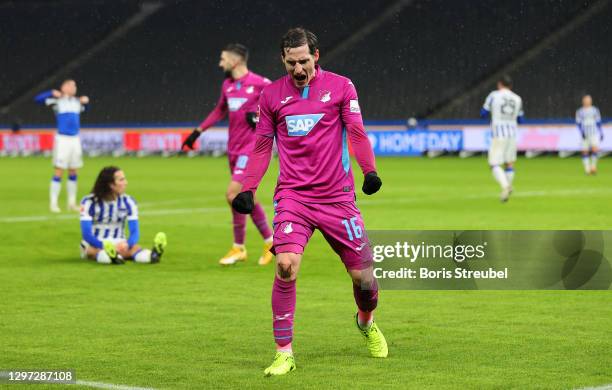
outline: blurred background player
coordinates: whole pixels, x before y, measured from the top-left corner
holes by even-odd
[[[489,93],[481,110],[481,118],[491,118],[491,142],[488,154],[488,161],[495,179],[499,184],[501,188],[500,200],[506,203],[513,189],[512,185],[514,177],[514,164],[516,160],[516,136],[518,123],[522,123],[524,114],[522,101],[521,97],[511,91],[512,81],[510,77],[506,75],[497,82],[497,90]]]
[[[376,173],[374,154],[364,128],[356,91],[352,82],[347,78],[321,69],[317,64],[319,58],[318,39],[312,32],[301,28],[288,30],[281,42],[281,59],[288,74],[273,83],[264,90],[260,99],[260,115],[257,127],[257,141],[246,175],[242,192],[234,199],[233,208],[242,213],[250,213],[254,208],[254,193],[270,162],[274,137],[277,143],[280,163],[279,176],[275,192],[274,243],[273,249],[276,255],[276,271],[272,294],[273,332],[277,350],[273,363],[264,372],[266,376],[287,374],[296,368],[291,346],[296,298],[296,280],[304,250],[315,229],[319,229],[329,244],[340,257],[352,279],[354,297],[358,310],[355,319],[356,326],[365,339],[371,356],[382,358],[388,355],[387,342],[372,318],[378,301],[378,287],[371,274],[371,257],[362,217],[355,203],[354,181],[351,169],[347,136],[364,175],[363,192],[369,195],[378,191],[383,183]]]
[[[57,119],[57,133],[54,140],[53,158],[54,174],[50,186],[50,211],[56,213],[61,211],[58,205],[58,201],[61,188],[61,182],[64,170],[68,169],[67,196],[68,209],[78,211],[79,209],[76,202],[77,196],[77,169],[83,167],[81,142],[79,137],[80,125],[80,114],[88,108],[89,100],[87,96],[76,97],[77,87],[75,80],[67,79],[61,85],[60,90],[53,90],[42,92],[34,98],[38,104],[44,104],[52,107]]]
[[[597,164],[599,147],[600,141],[603,141],[603,131],[601,125],[601,115],[599,109],[593,105],[591,95],[585,95],[582,99],[582,107],[576,111],[576,123],[583,139],[582,150],[582,160],[586,175],[597,174]]]
[[[102,264],[123,264],[123,260],[133,259],[136,263],[155,263],[159,262],[167,244],[166,234],[160,232],[155,235],[153,250],[143,249],[138,245],[140,235],[139,231],[138,208],[134,199],[125,193],[128,182],[123,171],[113,165],[102,169],[97,178],[91,193],[83,198],[81,202],[81,210],[80,221],[82,237],[81,246],[81,257],[95,260]],[[129,231],[129,238],[126,239],[125,228],[126,220]]]
[[[229,205],[241,189],[245,171],[248,164],[249,155],[255,143],[254,129],[257,121],[257,107],[261,90],[271,82],[266,78],[250,71],[247,66],[248,56],[248,51],[246,47],[240,44],[229,44],[222,51],[220,56],[219,67],[225,72],[226,78],[222,84],[220,96],[216,106],[203,122],[193,131],[183,144],[183,148],[187,147],[191,149],[201,133],[222,119],[229,113],[229,124],[228,155],[231,177],[226,193],[226,198]],[[223,265],[230,265],[240,261],[247,261],[247,252],[245,247],[246,225],[247,216],[234,211],[230,206],[233,218],[233,230],[234,242],[232,247],[226,255],[218,262]],[[260,203],[256,203],[251,217],[264,240],[264,250],[257,264],[265,265],[271,262],[273,256],[270,250],[272,246],[272,232],[269,226],[265,212]]]

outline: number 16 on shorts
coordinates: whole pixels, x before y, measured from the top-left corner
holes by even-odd
[[[348,238],[351,242],[352,241],[356,238],[358,239],[363,237],[363,230],[361,226],[359,226],[356,222],[358,218],[359,217],[355,216],[349,219],[344,219],[341,221],[345,228],[347,232]]]

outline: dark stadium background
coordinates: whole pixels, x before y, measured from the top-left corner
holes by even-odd
[[[291,26],[302,25],[318,34],[321,45],[321,64],[325,68],[351,77],[358,89],[365,120],[404,120],[408,118],[449,119],[477,118],[480,105],[500,74],[509,73],[515,79],[515,90],[524,98],[527,118],[571,118],[583,92],[591,93],[605,116],[612,110],[610,97],[612,59],[610,25],[612,6],[605,0],[468,1],[436,0],[372,0],[294,2],[278,1],[199,1],[71,0],[49,1],[0,1],[0,124],[53,124],[49,111],[32,105],[32,97],[41,90],[57,87],[60,80],[71,76],[79,82],[79,93],[90,95],[93,107],[84,120],[84,124],[189,122],[201,119],[216,102],[222,75],[217,66],[220,49],[228,42],[242,42],[251,49],[250,69],[274,79],[283,74],[278,47],[280,35]]]

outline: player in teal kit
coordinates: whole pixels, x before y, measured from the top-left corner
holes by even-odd
[[[225,72],[226,78],[222,85],[220,97],[215,108],[184,142],[183,147],[193,148],[195,142],[201,133],[228,115],[229,119],[228,157],[231,176],[231,180],[226,193],[226,201],[230,204],[241,188],[245,170],[248,164],[248,156],[255,143],[255,137],[254,130],[257,118],[256,111],[261,90],[271,81],[247,69],[248,52],[247,48],[240,44],[228,44],[221,53],[219,66]],[[245,248],[246,222],[246,216],[232,210],[233,220],[234,243],[228,253],[220,259],[219,264],[224,265],[231,265],[247,259],[247,253]],[[269,251],[272,245],[272,233],[263,207],[257,203],[252,214],[252,219],[264,240],[264,248],[258,262],[259,265],[265,265],[271,262],[273,255]]]
[[[376,282],[371,273],[372,261],[362,217],[355,203],[354,183],[348,150],[349,139],[364,176],[363,192],[369,195],[378,191],[382,183],[376,172],[374,156],[363,125],[357,94],[354,86],[349,79],[321,69],[317,64],[319,58],[318,41],[313,33],[299,27],[286,32],[281,44],[281,58],[288,74],[265,88],[260,99],[259,122],[256,129],[257,139],[254,152],[250,156],[242,191],[233,201],[232,206],[241,213],[250,213],[254,206],[254,193],[269,164],[274,138],[277,143],[280,165],[280,171],[274,197],[275,207],[273,251],[276,255],[276,272],[272,295],[273,330],[277,351],[272,365],[265,370],[265,375],[283,375],[296,368],[291,345],[296,296],[296,280],[304,249],[315,229],[319,230],[343,262],[353,281],[353,291],[358,310],[355,319],[357,327],[366,339],[371,356],[384,358],[388,355],[387,342],[373,319],[373,312],[377,305],[378,291]]]

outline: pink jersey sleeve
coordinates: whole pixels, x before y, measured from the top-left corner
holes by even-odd
[[[271,158],[274,139],[275,127],[273,119],[273,115],[269,106],[265,91],[262,91],[259,102],[258,111],[259,121],[256,128],[256,142],[253,152],[250,154],[243,184],[242,191],[251,191],[255,193],[259,184],[268,168]]]
[[[261,94],[258,109],[258,113],[259,121],[256,128],[256,134],[259,135],[269,137],[274,137],[276,126],[274,122],[274,115],[268,101],[266,90],[264,89]]]
[[[342,120],[345,125],[356,123],[363,124],[357,93],[355,87],[351,81],[347,79],[347,82],[344,88],[344,96],[342,104],[341,111]]]
[[[223,92],[224,88],[223,84],[221,94],[215,107],[209,114],[204,121],[200,123],[199,128],[203,131],[209,128],[222,119],[227,115],[227,103]]]
[[[364,127],[356,90],[353,83],[348,79],[345,88],[345,92],[341,110],[342,119],[345,125],[355,157],[364,175],[376,170],[375,159],[371,146]]]
[[[249,157],[249,161],[246,170],[242,188],[242,191],[251,191],[255,193],[259,184],[268,168],[272,155],[273,139],[274,138],[262,135],[257,135],[255,148]]]
[[[356,159],[364,175],[368,173],[376,171],[375,157],[368,137],[365,131],[363,124],[359,123],[346,124],[346,127],[350,142]]]

